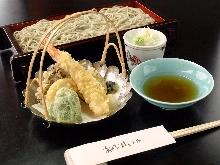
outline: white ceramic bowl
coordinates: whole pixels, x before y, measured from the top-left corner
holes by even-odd
[[[173,110],[182,108],[190,106],[200,100],[206,97],[212,90],[214,86],[214,81],[212,76],[206,69],[199,65],[195,63],[186,60],[175,58],[157,58],[159,59],[154,59],[144,62],[137,66],[133,69],[130,75],[130,82],[133,89],[141,96],[146,100],[152,104],[167,110]],[[151,77],[155,75],[159,75],[162,74],[169,74],[182,76],[187,78],[195,82],[195,83],[198,88],[198,95],[192,100],[184,102],[174,103],[159,101],[146,96],[143,90],[143,85],[146,80]]]
[[[139,28],[137,29],[133,29],[126,32],[123,37],[125,46],[125,49],[127,61],[128,66],[130,70],[134,69],[137,65],[145,61],[152,59],[158,58],[162,58],[164,55],[166,44],[167,40],[165,35],[161,32],[153,29],[149,29],[158,35],[160,39],[160,40],[156,45],[150,46],[139,46],[134,44],[134,38],[136,38],[140,33],[142,31],[147,28]]]

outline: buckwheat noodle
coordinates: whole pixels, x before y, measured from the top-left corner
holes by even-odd
[[[60,45],[72,42],[104,35],[105,35],[106,31],[106,24],[104,18],[98,14],[92,13],[82,15],[78,17],[73,19],[58,30],[55,36],[51,41],[56,45]],[[155,22],[155,20],[147,14],[145,14],[142,10],[138,8],[119,6],[114,6],[111,8],[102,8],[99,12],[104,14],[113,22],[119,32],[120,31],[125,30],[133,28],[147,25],[151,24]],[[19,31],[14,31],[14,36],[24,53],[30,52],[34,50],[41,37],[57,20],[50,21],[45,19],[42,19],[35,24],[26,27]],[[114,32],[113,28],[110,26],[109,32]]]

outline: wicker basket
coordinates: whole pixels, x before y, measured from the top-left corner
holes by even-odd
[[[49,121],[49,116],[45,101],[45,97],[43,93],[42,80],[42,70],[45,53],[50,42],[53,37],[58,30],[65,24],[72,19],[80,16],[84,14],[93,13],[100,14],[105,19],[106,23],[107,30],[106,33],[106,40],[104,50],[102,55],[101,62],[104,65],[105,61],[107,50],[110,46],[114,47],[117,53],[122,69],[122,73],[126,78],[126,72],[124,60],[123,55],[122,47],[119,35],[117,30],[113,23],[104,15],[103,14],[93,10],[87,10],[89,11],[78,12],[71,15],[66,16],[64,19],[58,21],[49,29],[47,31],[42,37],[39,42],[34,51],[30,64],[28,73],[27,84],[25,92],[25,102],[24,100],[25,105],[29,105],[29,98],[30,88],[33,84],[37,82],[38,83],[41,90],[42,103],[44,111],[45,117],[44,115],[45,120]],[[39,72],[39,81],[35,79],[31,80],[31,74],[33,65],[36,57],[40,48],[44,41],[44,47],[41,56]],[[113,27],[118,41],[119,47],[119,51],[117,47],[114,43],[109,43],[109,24]],[[46,37],[47,39],[45,43],[45,41]]]

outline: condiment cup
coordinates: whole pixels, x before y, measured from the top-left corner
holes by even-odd
[[[127,63],[130,70],[130,71],[136,67],[139,64],[145,61],[152,59],[158,58],[162,58],[164,55],[167,39],[165,35],[161,32],[153,29],[150,29],[152,32],[158,35],[160,39],[158,43],[154,45],[150,46],[139,46],[135,44],[134,43],[134,39],[144,30],[148,28],[136,28],[138,29],[133,29],[126,32],[123,37],[125,48]]]
[[[173,110],[187,107],[192,105],[198,101],[206,97],[212,90],[214,86],[214,80],[212,76],[206,69],[199,65],[193,62],[187,60],[175,58],[156,58],[158,59],[154,59],[146,61],[137,66],[131,71],[130,78],[130,82],[133,89],[148,102],[154,105],[162,108],[168,110]],[[151,77],[156,75],[160,75],[163,74],[176,75],[181,76],[193,81],[196,85],[198,89],[198,93],[196,97],[194,99],[184,102],[173,103],[169,102],[165,102],[156,100],[149,97],[144,93],[143,86],[144,82]]]

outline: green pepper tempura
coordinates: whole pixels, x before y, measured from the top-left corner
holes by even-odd
[[[158,34],[153,30],[149,28],[144,29],[143,31],[141,31],[139,35],[134,38],[134,44],[140,46],[153,46],[157,44],[160,40],[160,38]]]

